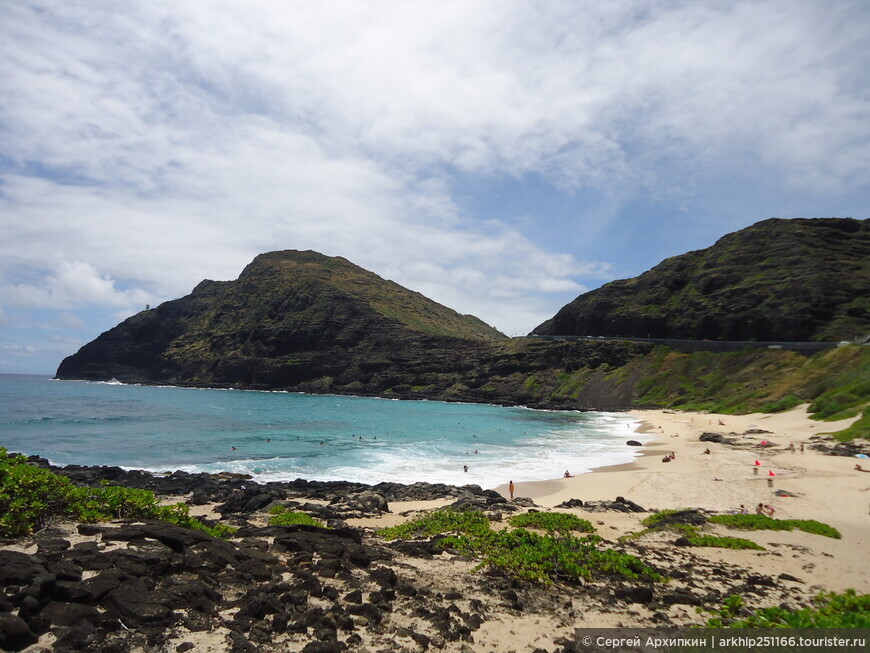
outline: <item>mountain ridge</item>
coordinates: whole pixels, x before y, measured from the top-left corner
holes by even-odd
[[[202,281],[186,296],[132,316],[65,359],[58,368],[57,379],[117,380],[135,383],[293,391],[471,402],[575,410],[623,410],[634,407],[691,406],[696,409],[753,410],[787,399],[812,401],[821,394],[835,390],[825,378],[844,378],[851,389],[835,400],[845,407],[862,404],[870,390],[860,383],[860,369],[870,364],[868,347],[857,347],[854,353],[807,355],[757,348],[733,355],[721,353],[678,353],[652,343],[621,340],[549,340],[531,337],[510,339],[473,316],[464,316],[347,261],[309,251],[286,250],[258,255],[234,281]],[[663,261],[666,270],[702,267],[709,248]],[[753,268],[757,253],[729,248],[725,253]],[[763,229],[775,229],[780,221],[764,221]],[[724,241],[741,244],[746,233]],[[865,233],[866,221],[849,233]],[[866,313],[863,297],[853,307]],[[737,388],[728,377],[744,379]],[[613,281],[617,288],[632,284]]]
[[[847,218],[799,218],[788,220],[773,218],[721,237],[713,246],[668,258],[637,277],[613,281],[577,297],[532,332],[541,335],[605,335],[706,340],[769,341],[793,341],[858,339],[870,332],[870,221]]]

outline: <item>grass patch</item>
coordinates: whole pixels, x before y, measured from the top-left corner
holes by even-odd
[[[709,518],[710,522],[724,525],[728,528],[746,530],[762,530],[789,531],[796,529],[813,534],[820,535],[840,540],[842,536],[838,530],[826,524],[813,520],[785,519],[775,519],[765,515],[751,514],[738,514],[736,515],[716,515]]]
[[[722,628],[870,628],[870,594],[857,594],[852,588],[842,593],[829,592],[817,595],[813,600],[814,606],[793,611],[777,607],[762,608],[751,611],[747,610],[742,597],[738,595],[731,595],[723,602],[723,606],[716,612],[716,616],[707,621],[707,627]]]
[[[499,570],[510,576],[549,584],[554,581],[576,582],[595,577],[616,577],[662,581],[663,577],[637,557],[601,547],[602,538],[594,535],[578,538],[565,530],[555,534],[540,535],[522,528],[493,531],[484,512],[446,508],[432,512],[400,525],[381,530],[379,534],[387,540],[448,535],[439,541],[439,546],[481,559],[477,569],[487,567]],[[561,519],[556,522],[561,525],[569,523],[578,526],[574,521]]]
[[[787,411],[800,405],[807,401],[795,395],[791,394],[776,401],[765,404],[759,407],[759,412],[766,413],[775,413]]]
[[[865,407],[863,411],[862,416],[846,429],[837,432],[829,433],[836,439],[843,442],[853,440],[857,438],[861,438],[870,439],[870,408]]]
[[[285,510],[282,506],[274,506],[268,511],[273,515],[269,520],[269,525],[281,526],[304,525],[324,527],[323,523],[302,512]]]
[[[764,547],[751,540],[726,536],[718,536],[701,532],[698,526],[687,524],[672,524],[665,527],[683,535],[688,541],[691,546],[700,547],[725,548],[739,550],[749,549],[750,550],[764,550]]]
[[[529,512],[510,517],[507,522],[512,526],[539,529],[554,532],[564,532],[575,531],[587,533],[594,533],[595,529],[591,522],[568,513],[554,512]]]
[[[107,481],[97,487],[82,487],[74,485],[68,478],[45,469],[28,464],[24,455],[8,455],[6,448],[0,447],[0,534],[4,537],[16,537],[29,534],[44,527],[52,517],[63,517],[89,523],[121,518],[161,519],[182,527],[203,531],[217,537],[225,537],[236,531],[222,524],[210,526],[189,515],[187,505],[182,503],[162,506],[152,491],[109,485]]]
[[[652,532],[667,530],[678,534],[685,538],[690,546],[738,549],[765,550],[762,546],[748,539],[714,535],[702,532],[701,527],[708,520],[694,510],[682,509],[670,509],[660,511],[644,519],[641,523],[648,528],[636,533],[631,533],[619,539],[623,541],[630,541],[638,539]],[[681,515],[685,515],[686,521],[672,521],[676,516],[677,520]]]

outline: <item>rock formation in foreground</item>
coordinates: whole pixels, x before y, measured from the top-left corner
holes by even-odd
[[[638,277],[612,282],[576,298],[533,332],[542,335],[597,335],[708,340],[768,341],[853,340],[865,337],[870,329],[870,220],[834,219],[769,219],[727,235],[708,248],[669,258]]]

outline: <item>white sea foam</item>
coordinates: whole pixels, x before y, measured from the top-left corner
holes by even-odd
[[[560,478],[567,469],[572,474],[586,473],[594,468],[631,462],[639,453],[638,448],[625,445],[628,438],[646,442],[650,437],[637,434],[635,430],[639,423],[625,415],[602,415],[600,420],[568,428],[556,429],[529,437],[520,444],[506,445],[480,440],[476,455],[473,448],[460,447],[454,442],[431,441],[402,444],[368,442],[368,446],[355,454],[351,461],[346,457],[279,457],[260,459],[249,458],[182,467],[185,471],[213,473],[223,471],[250,475],[258,482],[286,481],[302,478],[321,481],[340,480],[373,484],[385,481],[404,483],[426,482],[458,485],[475,484],[485,488],[492,488],[510,481],[523,482]]]

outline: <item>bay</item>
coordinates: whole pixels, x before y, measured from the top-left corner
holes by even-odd
[[[576,475],[599,466],[629,462],[638,452],[625,442],[640,437],[633,432],[638,423],[630,414],[541,411],[514,407],[422,401],[398,401],[366,397],[129,385],[110,383],[53,380],[47,376],[0,375],[0,445],[12,451],[43,456],[55,464],[110,465],[154,471],[228,472],[245,473],[262,482],[297,479],[411,483],[421,481],[494,487],[512,480],[517,482],[557,478],[567,470]]]

